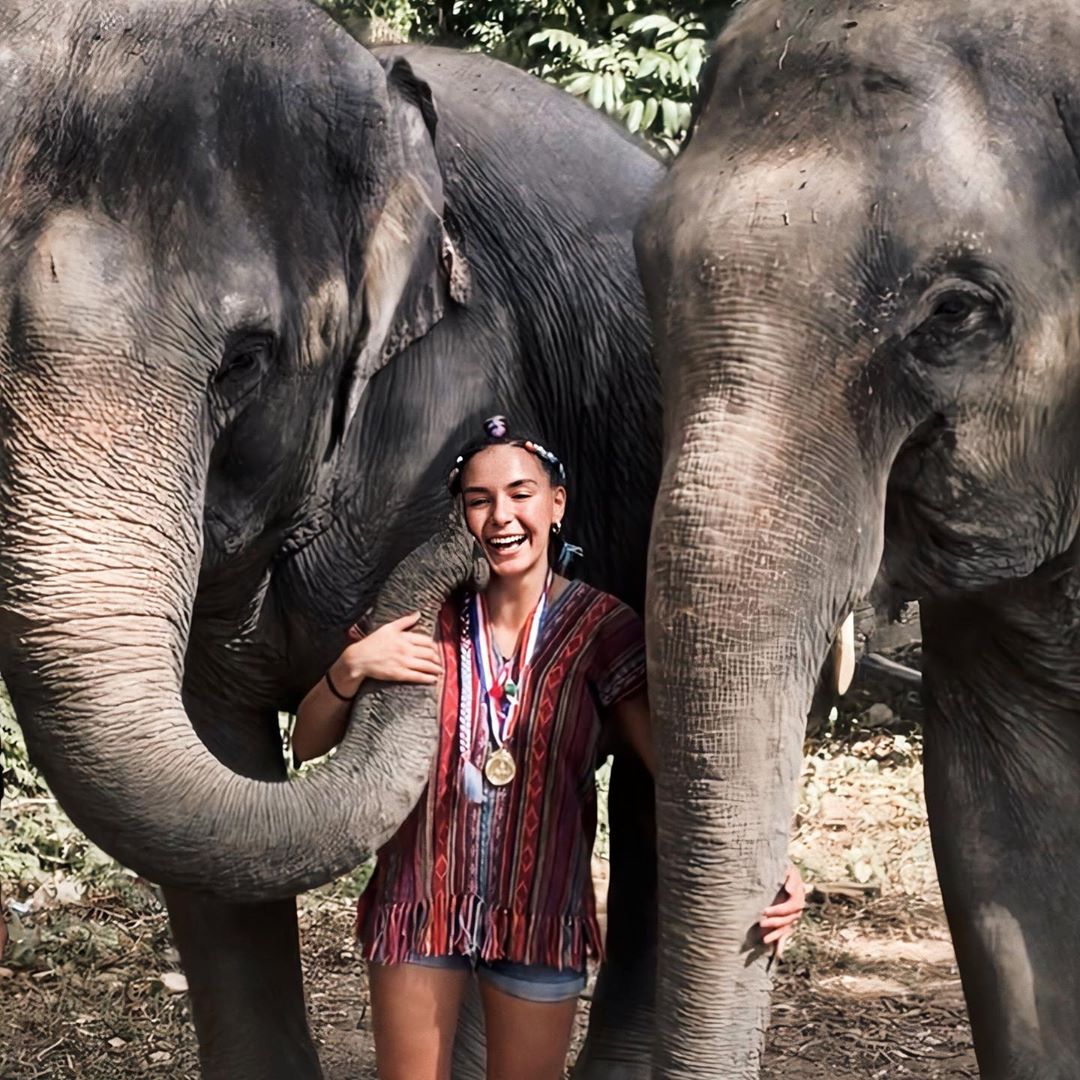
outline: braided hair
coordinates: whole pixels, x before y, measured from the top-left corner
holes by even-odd
[[[477,453],[492,446],[504,445],[522,448],[537,457],[552,486],[567,487],[567,475],[564,465],[554,452],[546,448],[538,438],[520,433],[512,433],[505,416],[491,416],[483,422],[483,436],[469,441],[457,454],[447,482],[448,490],[452,496],[462,495],[461,481],[465,465]],[[554,568],[560,573],[564,573],[574,558],[580,558],[583,554],[581,548],[569,543],[557,532],[552,535],[549,545],[549,558]]]

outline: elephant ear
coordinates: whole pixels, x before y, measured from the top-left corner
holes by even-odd
[[[437,115],[429,86],[414,73],[408,61],[398,57],[385,62],[390,105],[389,122],[394,128],[400,156],[395,177],[366,240],[360,300],[363,306],[364,322],[349,381],[345,427],[352,421],[367,383],[391,358],[425,335],[444,315],[449,302],[466,303],[470,293],[470,277],[450,208],[446,205],[443,182],[435,147]]]
[[[1071,87],[1054,93],[1053,98],[1056,110],[1063,127],[1064,134],[1076,163],[1077,172],[1080,172],[1080,90]]]

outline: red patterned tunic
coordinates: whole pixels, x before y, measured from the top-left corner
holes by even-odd
[[[460,695],[459,654],[464,593],[447,602],[440,615],[436,636],[444,661],[438,750],[427,789],[413,812],[379,854],[377,869],[359,903],[357,928],[363,956],[381,963],[401,962],[411,954],[434,956],[462,953],[484,959],[582,969],[587,955],[599,956],[602,950],[589,869],[596,824],[595,770],[602,709],[645,688],[644,649],[641,621],[628,607],[611,596],[576,580],[570,583],[545,611],[532,663],[522,686],[517,726],[509,745],[518,769],[513,781],[501,789],[484,782],[485,802],[470,804],[461,789],[457,731]],[[473,663],[471,760],[480,768],[486,758],[489,738],[487,712]]]

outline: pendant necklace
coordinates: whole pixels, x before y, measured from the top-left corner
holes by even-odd
[[[475,593],[471,603],[474,629],[473,650],[477,658],[482,693],[486,697],[490,739],[495,748],[489,755],[484,766],[484,775],[495,788],[505,786],[514,779],[518,768],[507,746],[514,732],[524,685],[535,649],[554,574],[549,569],[542,593],[523,627],[520,639],[524,644],[523,650],[519,647],[509,659],[496,662],[495,648],[483,596]],[[514,661],[518,661],[515,679]]]

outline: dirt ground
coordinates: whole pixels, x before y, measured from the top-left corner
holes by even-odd
[[[879,727],[824,744],[807,758],[793,852],[809,881],[820,883],[798,937],[778,971],[764,1077],[768,1080],[855,1080],[977,1077],[959,981],[934,877],[922,799],[919,746],[907,735]],[[82,888],[59,872],[27,899],[31,908],[14,928],[15,946],[0,976],[0,1079],[5,1080],[123,1080],[150,1075],[187,1080],[198,1078],[187,997],[165,918],[152,887],[135,880],[102,896]],[[302,898],[301,930],[312,1021],[329,1080],[363,1080],[375,1076],[364,980],[350,943],[353,902],[346,889],[332,887]],[[581,1005],[582,1027],[587,1017],[588,991]]]
[[[913,912],[907,902],[880,900],[855,911],[834,905],[817,912],[800,946],[777,979],[764,1080],[870,1080],[874,1078],[953,1078],[977,1076],[952,949],[939,910],[923,906]],[[365,1014],[365,991],[350,950],[325,929],[335,922],[347,933],[350,915],[347,911],[323,921],[316,932],[307,934],[313,1009],[328,1080],[373,1079],[371,1037]],[[589,1004],[585,1000],[580,1013],[583,1030]]]
[[[764,1076],[768,1080],[867,1080],[872,1079],[977,1077],[957,974],[940,908],[904,897],[816,907],[777,979]],[[0,1076],[7,1080],[123,1080],[150,1075],[196,1080],[197,1072],[185,993],[170,993],[160,976],[176,967],[162,914],[131,918],[130,912],[102,902],[67,906],[47,920],[59,933],[49,948],[59,966],[17,971],[0,980]],[[349,941],[353,910],[349,901],[331,897],[307,904],[302,920],[309,1003],[328,1080],[366,1080],[375,1076],[364,981]],[[74,942],[101,937],[101,959],[92,969],[74,970],[69,954]],[[588,1000],[582,1002],[582,1024],[587,1016]]]

